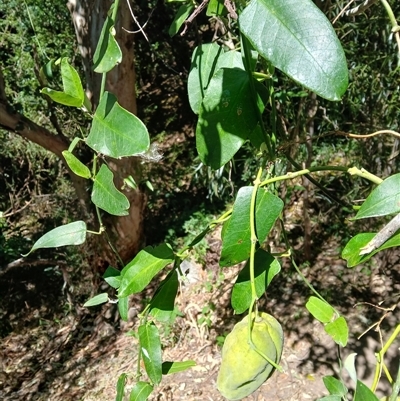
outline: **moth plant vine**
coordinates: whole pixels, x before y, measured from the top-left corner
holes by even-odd
[[[357,166],[316,166],[277,174],[277,162],[287,156],[278,152],[278,146],[286,140],[279,128],[275,100],[276,68],[294,81],[323,98],[339,102],[348,85],[348,70],[344,51],[329,20],[311,0],[204,0],[199,4],[190,0],[174,0],[182,4],[169,30],[171,36],[188,29],[200,12],[224,21],[226,32],[235,32],[225,41],[201,44],[194,48],[188,80],[188,94],[191,108],[198,116],[196,131],[196,145],[201,161],[213,169],[219,169],[232,159],[245,142],[250,142],[254,148],[258,165],[252,185],[239,188],[233,207],[214,221],[183,249],[172,249],[168,243],[145,247],[125,266],[107,268],[103,279],[118,292],[118,308],[122,319],[128,320],[128,297],[144,290],[154,277],[164,269],[165,277],[149,302],[140,313],[138,331],[139,347],[136,379],[129,400],[146,400],[165,375],[195,366],[195,361],[163,362],[158,323],[168,321],[173,313],[179,286],[180,265],[192,249],[214,228],[222,225],[221,269],[244,263],[232,289],[231,302],[234,313],[245,315],[227,337],[223,348],[221,368],[217,380],[217,388],[229,400],[241,399],[252,393],[268,379],[275,369],[281,370],[280,361],[284,339],[278,316],[274,317],[258,309],[258,301],[281,268],[280,258],[291,258],[294,267],[313,293],[306,305],[310,313],[323,324],[325,330],[340,347],[346,347],[349,335],[346,319],[311,286],[296,265],[289,242],[285,254],[273,255],[263,243],[273,228],[281,219],[284,203],[279,196],[279,183],[322,171],[330,171],[364,178],[376,186],[358,210],[354,219],[396,215],[379,233],[360,233],[349,241],[342,254],[350,267],[363,263],[379,251],[400,245],[400,174],[392,175],[384,180]],[[45,88],[41,92],[60,104],[79,108],[93,117],[89,135],[75,138],[63,155],[72,171],[79,176],[92,181],[91,199],[96,209],[100,225],[99,233],[88,231],[85,221],[76,221],[54,229],[40,238],[31,249],[83,244],[88,234],[94,235],[103,233],[102,212],[122,216],[128,213],[129,201],[113,182],[113,174],[106,160],[131,156],[146,157],[151,149],[149,135],[145,125],[135,116],[120,106],[116,97],[104,89],[105,75],[121,61],[123,55],[113,35],[119,0],[115,0],[103,28],[93,60],[95,72],[102,74],[103,82],[98,108],[93,111],[86,97],[78,74],[65,57],[56,62],[61,71],[63,91]],[[375,379],[371,389],[359,381],[352,360],[346,361],[345,365],[355,383],[354,401],[374,401],[378,399],[374,393],[384,367],[384,355],[400,331],[399,325],[378,354]],[[320,400],[333,401],[346,400],[349,392],[339,379],[329,376],[323,379],[330,395]],[[93,164],[91,170],[73,154],[78,142],[82,142],[93,151]],[[387,1],[380,0],[388,14],[398,44],[400,28]],[[117,400],[123,400],[127,374],[122,374],[117,382]],[[105,292],[89,300],[85,305],[90,306],[112,301]],[[398,377],[391,380],[394,384],[390,400],[396,400],[400,381]]]

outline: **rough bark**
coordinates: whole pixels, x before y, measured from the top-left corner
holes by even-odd
[[[92,61],[101,30],[109,9],[112,2],[108,0],[69,0],[68,5],[74,25],[80,51],[83,61],[86,79],[86,93],[95,108],[98,103],[100,89],[101,75],[93,72]],[[107,74],[106,89],[115,94],[120,104],[132,113],[136,114],[136,101],[135,84],[136,78],[134,66],[133,35],[128,33],[123,28],[132,32],[133,28],[132,18],[125,0],[121,0],[116,23],[116,37],[123,54],[122,62]],[[124,262],[128,260],[139,251],[143,241],[143,215],[145,203],[145,197],[143,193],[131,190],[124,192],[131,204],[129,216],[119,217],[111,217],[106,220],[106,225],[110,232],[110,236]],[[140,161],[134,158],[127,158],[120,160],[110,161],[115,177],[116,188],[121,188],[123,179],[131,174],[136,181],[140,181]],[[107,251],[106,259],[112,259],[112,255]]]

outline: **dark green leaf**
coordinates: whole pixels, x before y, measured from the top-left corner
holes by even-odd
[[[120,106],[117,101],[116,97],[112,93],[105,92],[102,97],[93,119],[93,123],[88,138],[87,136],[86,142],[91,148],[98,152],[111,157],[118,158],[136,155],[147,151],[150,145],[149,135],[146,127],[140,119]]]
[[[138,381],[132,390],[130,396],[129,401],[146,401],[153,390],[153,386],[150,384],[146,382]]]
[[[354,396],[354,401],[379,401],[379,400],[375,394],[364,384],[361,381],[357,380],[357,384],[356,389]]]
[[[216,70],[223,68],[236,68],[244,70],[243,60],[242,57],[241,53],[235,50],[231,50],[233,51],[228,51],[223,53],[218,56]]]
[[[335,310],[329,304],[314,296],[311,296],[308,301],[306,305],[307,310],[318,320],[323,323],[329,323],[333,318],[335,314]]]
[[[126,373],[122,373],[119,377],[117,383],[117,390],[116,401],[123,401],[124,395],[124,391],[127,378],[127,374]]]
[[[109,266],[106,270],[103,276],[105,280],[111,287],[115,288],[119,288],[121,280],[120,274],[122,273],[119,270]]]
[[[326,376],[322,378],[325,385],[325,386],[331,395],[336,395],[340,397],[344,397],[347,393],[348,391],[345,385],[339,380],[332,376]]]
[[[129,301],[129,297],[118,298],[118,309],[122,320],[127,322],[128,320]]]
[[[38,239],[34,244],[30,251],[26,254],[21,256],[27,257],[31,252],[37,249],[44,248],[51,248],[70,245],[79,245],[85,242],[86,238],[86,226],[85,222],[81,221],[77,221],[56,228],[48,232]]]
[[[220,261],[220,266],[225,267],[231,266],[241,262],[249,258],[251,246],[250,229],[250,206],[253,187],[242,187],[239,191],[233,207],[233,211],[229,223],[224,231],[223,242]],[[275,223],[283,208],[283,201],[263,188],[259,188],[257,193],[256,202],[256,231],[259,242],[262,243],[266,238]]]
[[[123,297],[142,291],[149,283],[157,273],[174,260],[174,254],[170,247],[165,244],[162,244],[155,248],[149,246],[139,252],[133,260],[129,264],[125,266],[121,273],[122,280],[119,289],[119,297]]]
[[[210,1],[207,8],[206,15],[209,16],[222,16],[227,14],[227,10],[225,6],[224,5],[224,0],[210,0]]]
[[[91,177],[91,174],[89,168],[82,163],[79,159],[74,156],[71,152],[67,151],[63,151],[62,153],[67,163],[70,168],[75,174],[79,176],[87,179]]]
[[[355,218],[355,219],[359,219],[371,217],[383,216],[400,212],[400,173],[391,176],[386,179],[372,191],[360,208]]]
[[[258,115],[255,108],[249,75],[246,71],[236,68],[221,68],[213,76],[205,92],[205,96],[201,105],[196,131],[196,144],[199,155],[203,163],[215,169],[220,168],[232,158],[255,128],[258,122]],[[256,89],[262,96],[257,98],[257,103],[261,113],[264,109],[264,102],[268,97],[266,88],[255,80],[252,80]]]
[[[385,249],[400,246],[400,233],[397,233],[377,249],[368,254],[362,255],[359,254],[361,249],[367,245],[374,237],[377,234],[373,233],[360,233],[351,239],[346,245],[342,252],[342,258],[347,260],[347,266],[352,267],[365,262],[377,253]]]
[[[178,33],[179,30],[182,25],[189,16],[194,8],[193,4],[183,4],[185,5],[181,5],[170,27],[168,32],[171,37]]]
[[[61,58],[61,73],[63,85],[64,93],[76,99],[80,102],[79,107],[83,105],[84,97],[84,92],[80,78],[78,73],[68,62],[68,58]]]
[[[83,306],[86,307],[94,306],[108,302],[109,298],[107,293],[102,293],[93,297],[86,302]]]
[[[150,314],[156,319],[161,322],[166,322],[170,321],[174,313],[175,304],[175,300],[177,293],[179,284],[177,271],[174,270],[164,279],[152,300],[150,304]]]
[[[325,16],[311,0],[252,0],[239,16],[241,30],[259,53],[291,78],[325,98],[331,100],[339,100],[346,90],[348,83],[348,72],[344,52],[331,24]]]
[[[190,72],[188,78],[188,93],[190,105],[194,113],[199,114],[201,103],[204,97],[204,92],[208,85],[210,80],[216,69],[218,57],[222,52],[222,48],[216,43],[204,44],[197,47],[193,52]]]
[[[348,328],[347,323],[344,317],[341,316],[332,322],[325,325],[325,330],[332,338],[337,344],[343,347],[345,347],[347,343],[348,339]]]
[[[139,336],[139,342],[140,342],[143,360],[147,373],[152,383],[157,384],[161,383],[162,375],[162,356],[161,343],[159,333],[157,327],[152,323],[147,323],[147,324],[139,326],[138,332]]]
[[[188,369],[194,366],[196,366],[196,362],[191,360],[187,360],[189,361],[171,362],[165,361],[162,365],[162,373],[163,375],[172,374],[187,370]]]
[[[96,48],[93,58],[94,67],[94,71],[98,73],[105,73],[111,70],[115,65],[119,64],[122,60],[122,53],[120,48],[114,36],[115,36],[114,21],[109,17],[107,17],[102,29],[99,41]]]
[[[95,178],[91,198],[92,202],[97,206],[110,214],[120,216],[128,215],[128,211],[130,204],[125,195],[116,189],[113,180],[113,173],[104,163]]]
[[[254,265],[255,284],[257,297],[260,298],[265,293],[266,289],[276,274],[278,274],[281,268],[279,262],[269,253],[262,249],[258,249],[255,254]],[[231,303],[236,314],[244,313],[249,307],[252,301],[250,277],[250,263],[249,260],[239,274],[232,291]]]

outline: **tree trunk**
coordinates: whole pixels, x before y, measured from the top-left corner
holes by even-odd
[[[95,108],[99,101],[101,74],[94,73],[92,67],[92,61],[101,30],[111,3],[107,0],[69,0],[68,5],[74,24],[79,47],[83,58],[86,80],[86,88],[87,94]],[[121,48],[123,55],[122,62],[107,74],[106,89],[115,94],[122,107],[136,114],[135,76],[133,46],[133,36],[122,29],[133,30],[132,21],[126,1],[121,0],[116,27],[116,38]],[[127,263],[140,249],[143,242],[143,214],[146,199],[144,193],[138,190],[128,190],[124,192],[131,204],[128,216],[121,217],[111,216],[104,216],[103,222],[106,226],[108,235],[123,261]],[[56,135],[16,112],[8,104],[5,94],[3,77],[0,70],[0,126],[38,144],[63,159],[62,151],[68,149],[69,140],[61,134]],[[109,160],[109,164],[114,173],[116,187],[121,188],[124,178],[130,175],[134,178],[136,182],[140,182],[141,172],[140,159],[131,157],[118,160]],[[97,249],[93,252],[97,257],[115,265],[117,259],[105,241],[99,241],[97,237],[93,242]],[[71,173],[71,178],[75,187],[78,198],[88,205],[90,204],[89,194],[87,190],[87,181]],[[86,210],[91,210],[89,205]]]

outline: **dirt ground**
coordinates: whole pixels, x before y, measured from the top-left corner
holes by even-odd
[[[128,373],[127,391],[131,388],[136,367],[137,340],[127,334],[137,323],[135,308],[140,300],[133,300],[131,312],[132,320],[128,323],[121,322],[117,317],[115,305],[107,305],[88,310],[81,307],[83,300],[74,300],[63,289],[64,279],[58,268],[26,267],[0,276],[0,334],[0,400],[103,401],[115,399],[115,386],[120,373]],[[198,364],[188,371],[166,376],[151,396],[150,400],[224,400],[216,389],[215,382],[221,359],[220,337],[227,334],[239,317],[233,315],[229,302],[231,288],[239,267],[225,270],[223,278],[219,275],[218,258],[220,243],[218,232],[208,238],[207,268],[192,262],[189,279],[182,283],[178,303],[180,313],[173,326],[161,327],[164,348],[163,361],[194,360]],[[283,373],[276,373],[247,400],[283,401],[314,400],[327,394],[322,381],[324,375],[339,374],[338,350],[321,325],[310,317],[304,306],[310,292],[289,266],[284,263],[282,274],[275,278],[265,298],[261,300],[260,308],[274,315],[281,323],[285,331],[285,344],[282,361]],[[350,343],[343,356],[356,351],[360,379],[371,382],[375,361],[374,353],[379,345],[377,332],[371,330],[359,341],[356,337],[382,316],[383,312],[367,305],[352,308],[357,302],[366,301],[373,303],[384,301],[386,307],[398,301],[386,299],[387,295],[399,292],[397,253],[386,254],[374,261],[375,267],[368,276],[362,268],[348,269],[338,253],[339,248],[332,240],[321,248],[317,259],[302,271],[317,288],[325,290],[324,295],[347,317],[351,331]],[[396,309],[380,325],[386,339],[398,322],[399,314]],[[389,369],[395,373],[398,357],[395,343],[387,360]],[[389,390],[384,382],[382,395]]]

